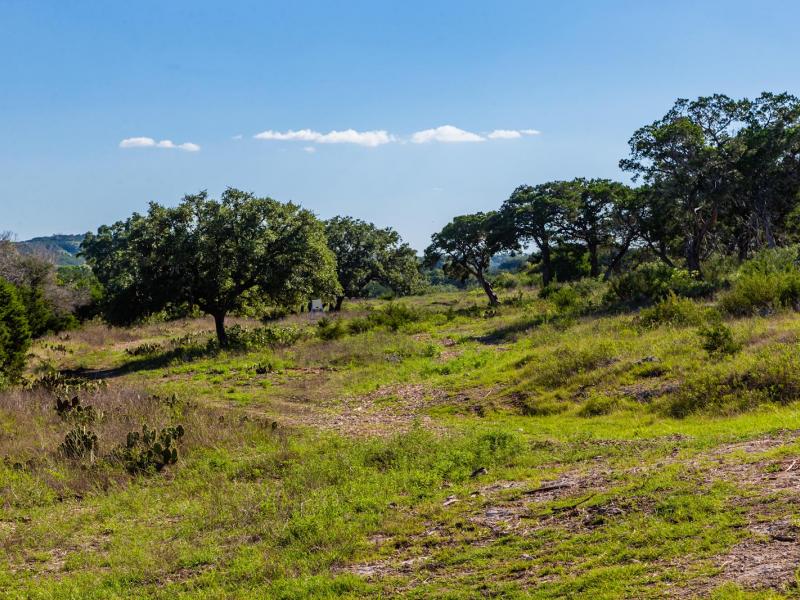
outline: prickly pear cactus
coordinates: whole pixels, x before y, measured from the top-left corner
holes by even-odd
[[[82,406],[81,402],[78,396],[74,396],[72,399],[68,399],[59,397],[56,400],[55,409],[59,416],[66,420],[71,420],[83,423],[92,423],[98,419],[98,412],[91,406]]]
[[[128,433],[125,446],[120,448],[117,453],[129,472],[136,473],[161,472],[167,465],[176,464],[178,457],[177,444],[184,434],[184,429],[182,425],[173,426],[158,430],[144,424],[141,432],[135,431]]]
[[[61,453],[66,457],[72,459],[80,459],[88,457],[92,462],[97,453],[98,443],[97,435],[93,432],[88,430],[83,426],[74,429],[68,432],[59,448]]]

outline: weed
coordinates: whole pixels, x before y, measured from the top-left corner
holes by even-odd
[[[742,349],[742,344],[736,341],[731,328],[720,321],[702,326],[698,331],[703,349],[712,357],[718,357],[736,354]]]

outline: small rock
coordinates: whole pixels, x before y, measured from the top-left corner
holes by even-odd
[[[448,506],[455,503],[459,501],[456,495],[451,495],[444,501],[443,506]]]

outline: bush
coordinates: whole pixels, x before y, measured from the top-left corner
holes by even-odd
[[[692,413],[703,411],[718,414],[733,414],[749,410],[768,402],[786,404],[800,400],[800,359],[795,350],[788,348],[783,351],[770,350],[753,357],[744,357],[733,364],[723,363],[708,369],[701,370],[689,376],[677,393],[669,396],[666,407],[669,414],[676,417],[684,417]]]
[[[735,341],[732,331],[728,326],[721,322],[717,322],[700,328],[698,332],[702,340],[702,347],[711,357],[717,357],[736,354],[742,348],[741,344]]]
[[[639,325],[645,328],[654,328],[664,325],[669,325],[674,327],[693,326],[701,324],[703,317],[703,310],[691,300],[679,297],[671,290],[665,298],[652,307],[641,310],[637,320]]]
[[[17,380],[22,373],[25,365],[25,358],[30,342],[30,332],[25,309],[14,286],[0,278],[0,387],[4,382],[12,382]]]
[[[327,317],[323,317],[318,322],[318,328],[317,333],[320,338],[324,340],[334,340],[339,339],[347,334],[347,329],[344,323],[341,319],[331,319]]]
[[[673,268],[661,263],[646,263],[633,270],[627,272],[611,280],[609,289],[604,301],[609,304],[640,304],[656,302],[667,297],[671,292],[678,296],[692,298],[697,298],[707,296],[713,291],[713,286],[706,282],[695,279],[689,272],[684,269]]]
[[[781,248],[762,251],[753,258],[742,265],[733,281],[731,289],[720,299],[720,308],[731,315],[743,316],[760,313],[765,314],[789,307],[800,310],[800,270],[797,263],[797,250],[793,248]]]
[[[387,327],[392,331],[396,331],[402,326],[409,323],[417,321],[422,317],[418,311],[407,305],[399,303],[389,303],[381,310],[376,311],[370,314],[368,318],[377,325]]]
[[[603,394],[597,394],[590,397],[578,411],[577,415],[584,417],[590,417],[606,415],[611,413],[617,408],[619,403],[617,399]]]
[[[304,337],[305,333],[300,327],[268,325],[249,330],[238,325],[234,325],[227,329],[228,338],[230,347],[245,350],[262,348],[287,347],[291,346]]]
[[[322,318],[318,324],[318,333],[321,338],[326,340],[337,339],[347,334],[360,334],[381,327],[385,327],[392,331],[396,331],[406,324],[420,320],[422,316],[420,312],[404,304],[390,302],[382,309],[373,311],[363,318],[355,318],[345,322],[339,319]]]
[[[549,300],[555,305],[558,310],[563,312],[580,306],[581,302],[581,298],[575,289],[569,286],[562,286],[558,289],[549,295]]]
[[[560,312],[569,312],[578,313],[585,312],[595,307],[606,286],[603,282],[588,278],[583,280],[567,283],[552,283],[540,289],[538,297],[550,300]]]
[[[518,279],[514,274],[507,272],[502,272],[492,279],[492,286],[496,289],[512,289],[518,287],[520,283]]]

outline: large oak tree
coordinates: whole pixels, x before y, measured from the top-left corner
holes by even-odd
[[[506,247],[505,241],[498,234],[498,212],[481,213],[457,216],[440,231],[432,236],[432,242],[425,252],[425,263],[429,266],[434,266],[440,262],[446,275],[463,280],[471,276],[476,278],[493,306],[499,303],[498,298],[486,275],[492,257]]]
[[[187,196],[173,209],[152,202],[146,215],[135,214],[126,220],[98,228],[97,234],[88,234],[82,245],[82,253],[106,290],[105,315],[112,322],[127,323],[174,305],[197,307],[214,318],[218,340],[222,346],[228,345],[224,324],[227,313],[237,308],[243,293],[248,292],[277,305],[296,305],[312,296],[333,297],[340,293],[335,270],[335,258],[327,247],[323,224],[310,212],[290,203],[286,204],[234,189],[227,189],[218,202],[209,198],[206,192]]]
[[[367,293],[369,283],[377,283],[391,289],[396,293],[402,295],[413,293],[421,288],[422,280],[415,251],[407,244],[402,242],[400,235],[391,228],[378,228],[374,224],[350,217],[338,216],[327,221],[325,229],[329,247],[336,257],[338,279],[342,287],[342,293],[336,297],[335,310],[339,311],[345,298],[364,297]]]

